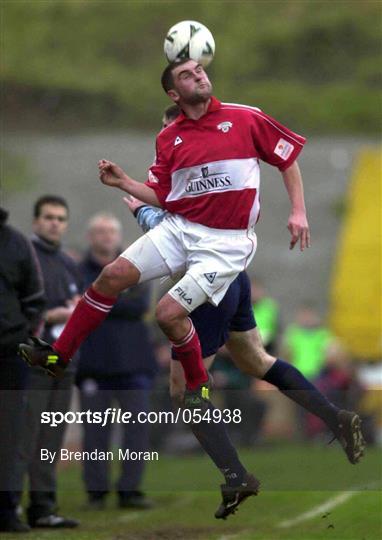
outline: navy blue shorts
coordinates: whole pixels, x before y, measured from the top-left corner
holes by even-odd
[[[230,331],[246,331],[256,327],[256,323],[252,309],[251,298],[251,290],[250,281],[247,274],[243,270],[232,283],[223,299],[217,307],[209,303],[203,304],[190,313],[190,317],[193,322],[201,344],[203,358],[214,355],[221,346],[226,342]],[[176,360],[176,354],[173,350],[172,357]]]

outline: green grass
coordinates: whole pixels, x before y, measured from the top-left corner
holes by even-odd
[[[156,503],[155,509],[143,512],[117,509],[115,495],[110,495],[107,509],[102,511],[87,511],[82,509],[85,499],[81,478],[81,466],[76,464],[61,468],[59,474],[59,490],[60,512],[81,521],[81,527],[76,530],[58,531],[34,531],[26,536],[32,540],[68,539],[85,540],[256,540],[313,540],[317,539],[346,540],[379,540],[382,534],[381,519],[381,494],[378,490],[381,479],[381,467],[380,452],[376,449],[370,449],[362,463],[354,467],[347,463],[339,447],[293,446],[284,444],[251,451],[247,450],[240,452],[246,466],[262,480],[262,490],[259,496],[246,501],[236,515],[224,521],[217,521],[213,516],[220,499],[217,485],[221,482],[220,476],[205,456],[173,457],[161,455],[159,461],[150,463],[147,469],[144,487]],[[317,516],[286,528],[280,528],[281,521],[293,519],[345,491],[355,491],[348,500],[326,512],[322,511]],[[3,535],[4,539],[15,537],[11,535]],[[113,469],[117,468],[119,464],[114,462]]]

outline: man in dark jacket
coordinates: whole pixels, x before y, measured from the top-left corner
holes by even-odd
[[[17,481],[21,490],[23,475],[28,471],[30,491],[30,504],[27,510],[29,524],[33,527],[55,528],[74,527],[78,525],[77,521],[56,515],[56,461],[41,460],[41,448],[47,449],[58,457],[63,441],[65,422],[56,427],[41,423],[41,412],[46,411],[58,411],[65,414],[69,409],[74,378],[73,366],[72,366],[61,380],[50,378],[41,369],[31,369],[27,401],[27,411],[22,443],[19,450],[17,469]],[[81,286],[77,265],[62,249],[61,243],[68,226],[68,205],[63,198],[53,195],[39,197],[34,206],[34,214],[32,242],[37,254],[42,271],[47,302],[47,310],[44,315],[45,325],[42,338],[50,344],[57,338],[75,306]]]
[[[13,479],[15,464],[15,449],[19,444],[21,433],[20,427],[23,413],[23,406],[28,377],[30,370],[16,353],[18,343],[36,331],[40,323],[45,302],[41,274],[35,253],[27,239],[19,232],[6,224],[7,212],[0,207],[0,364],[0,531],[25,532],[30,529],[18,519],[16,512],[17,501],[13,493],[15,487]]]
[[[81,406],[83,411],[104,411],[113,405],[115,399],[122,411],[131,411],[134,415],[141,411],[148,411],[150,392],[154,375],[157,368],[147,325],[142,319],[148,310],[150,302],[150,293],[149,284],[134,287],[120,297],[105,321],[81,346],[77,374],[77,381],[81,394]],[[121,243],[121,224],[112,214],[98,214],[89,221],[88,231],[89,251],[80,267],[85,287],[91,283],[104,267],[119,255]],[[144,461],[121,460],[122,470],[116,487],[121,508],[149,508],[152,504],[139,489],[144,467]],[[85,460],[83,464],[84,468],[84,477],[90,508],[103,508],[110,485],[107,462],[100,460]],[[84,443],[83,447],[85,451],[108,451],[110,442],[111,428],[110,423],[105,426],[98,424],[84,422]],[[136,452],[148,450],[148,424],[122,424],[122,448]]]

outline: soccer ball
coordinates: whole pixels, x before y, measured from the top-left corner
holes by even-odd
[[[171,62],[188,58],[196,61],[205,67],[209,65],[213,58],[215,50],[215,42],[213,36],[206,26],[198,22],[186,20],[178,23],[171,27],[166,36],[164,43],[164,52],[168,61]]]

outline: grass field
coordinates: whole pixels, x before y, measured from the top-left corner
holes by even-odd
[[[381,455],[379,449],[370,449],[362,463],[357,466],[349,465],[338,446],[302,446],[282,444],[240,453],[246,466],[262,480],[262,490],[258,497],[249,498],[240,508],[237,514],[224,521],[218,521],[212,516],[220,500],[218,485],[221,481],[220,476],[205,456],[188,456],[183,458],[160,455],[159,461],[148,464],[144,487],[156,503],[155,509],[148,511],[117,510],[115,496],[110,494],[108,509],[100,511],[83,510],[85,500],[79,464],[73,464],[59,470],[59,491],[60,513],[81,520],[80,528],[73,530],[49,531],[37,530],[22,536],[31,540],[69,539],[82,540],[295,540],[378,540],[382,538],[381,469]],[[15,538],[15,535],[3,534],[2,539]],[[118,463],[113,462],[114,469],[118,467]]]

